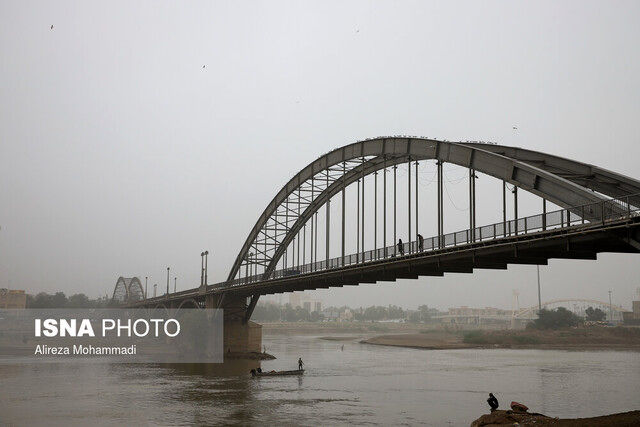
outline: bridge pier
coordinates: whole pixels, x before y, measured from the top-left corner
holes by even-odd
[[[223,309],[224,318],[223,331],[223,336],[225,360],[232,358],[236,359],[249,358],[251,353],[262,353],[262,325],[251,321],[245,321],[245,317],[248,309],[246,297],[232,295],[228,294],[213,294],[207,295],[205,300],[206,308],[218,308]]]

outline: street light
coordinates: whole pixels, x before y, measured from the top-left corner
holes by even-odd
[[[254,273],[253,272],[253,265],[251,262],[253,255],[254,255],[253,252],[249,252],[248,256],[249,258],[249,276],[252,277]]]
[[[168,296],[169,292],[169,288],[170,272],[170,267],[167,267],[167,284],[166,293]]]
[[[174,293],[176,292],[177,286],[177,277],[174,277]]]
[[[148,284],[147,286],[148,280],[148,276],[145,276],[145,299],[149,298],[148,297]]]

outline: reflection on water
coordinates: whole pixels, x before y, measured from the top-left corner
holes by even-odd
[[[535,411],[563,417],[591,416],[640,408],[640,352],[574,352],[543,350],[451,350],[431,351],[363,345],[353,341],[331,342],[307,336],[264,336],[267,351],[277,356],[277,360],[262,362],[263,370],[295,369],[298,357],[303,357],[307,371],[304,376],[251,378],[248,371],[258,363],[233,361],[221,371],[221,366],[183,365],[124,365],[80,364],[0,365],[0,422],[20,425],[153,424],[211,424],[224,422],[242,424],[389,424],[467,425],[486,410],[486,393],[495,392],[503,407],[513,400],[522,401]]]

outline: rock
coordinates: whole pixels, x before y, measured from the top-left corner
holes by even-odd
[[[515,412],[525,413],[527,412],[529,408],[523,404],[522,404],[518,402],[512,401],[510,405],[511,409]]]
[[[634,427],[640,425],[640,411],[634,411],[589,418],[567,419],[552,418],[539,413],[517,412],[509,410],[497,410],[492,413],[483,415],[471,424],[472,427],[480,427],[503,426],[507,425],[514,426],[552,426],[575,427],[607,427],[611,426],[622,427]]]
[[[554,419],[541,414],[521,412],[516,412],[509,410],[497,410],[491,413],[483,415],[479,418],[471,423],[471,427],[514,425],[520,425],[524,426],[531,425],[548,425],[550,421],[554,421]]]

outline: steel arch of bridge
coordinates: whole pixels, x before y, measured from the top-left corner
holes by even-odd
[[[443,163],[450,163],[483,173],[528,191],[566,209],[582,205],[590,205],[589,211],[575,212],[590,220],[597,219],[603,215],[599,202],[626,195],[632,198],[631,202],[640,203],[640,181],[590,165],[538,152],[491,144],[452,142],[412,137],[379,137],[350,144],[327,153],[306,166],[281,189],[267,206],[247,237],[232,267],[227,279],[228,285],[245,268],[261,266],[264,270],[262,280],[268,279],[291,242],[309,221],[314,226],[312,219],[321,207],[326,205],[328,214],[331,197],[341,193],[344,201],[344,189],[353,183],[382,169],[393,168],[402,163],[425,160],[436,160],[440,168]],[[341,252],[344,257],[344,232]],[[442,235],[442,227],[440,223],[438,235]]]
[[[129,303],[141,300],[146,297],[141,283],[138,277],[126,278],[121,276],[117,280],[112,297],[112,301]]]

